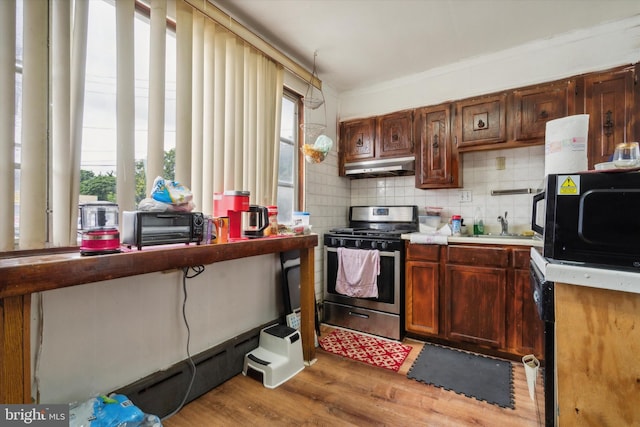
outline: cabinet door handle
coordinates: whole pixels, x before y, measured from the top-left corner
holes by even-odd
[[[433,141],[432,146],[434,149],[438,149],[438,136],[437,134],[433,136]]]
[[[362,147],[364,144],[362,138],[358,138],[358,140],[356,142],[356,147]]]
[[[609,137],[613,134],[613,130],[614,124],[612,121],[612,112],[613,111],[609,110],[604,114],[606,115],[606,119],[604,125],[603,123],[604,132],[607,137]]]
[[[548,112],[547,114],[546,110],[542,110],[540,113],[540,118],[546,119],[548,116]]]
[[[486,125],[484,121],[483,120],[479,120],[477,124],[477,126],[479,129],[483,129]]]

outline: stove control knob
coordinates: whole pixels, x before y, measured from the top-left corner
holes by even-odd
[[[371,244],[370,245],[372,249],[376,249],[377,245],[377,242],[375,241],[371,241]]]
[[[330,245],[334,247],[337,245],[337,239],[335,238],[331,238],[330,241]]]
[[[355,246],[356,248],[360,248],[361,246],[362,240],[355,240]]]
[[[385,241],[381,243],[381,247],[384,251],[385,250],[388,248],[388,242]]]

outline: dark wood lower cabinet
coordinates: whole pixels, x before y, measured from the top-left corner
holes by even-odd
[[[472,349],[477,351],[505,355],[516,359],[526,354],[535,354],[539,359],[543,359],[543,322],[539,319],[532,295],[529,274],[529,247],[494,245],[452,245],[444,246],[411,244],[407,243],[406,282],[406,333],[441,343]]]
[[[439,264],[432,262],[410,261],[406,263],[406,285],[407,289],[406,308],[406,323],[412,331],[423,334],[436,335],[440,334],[439,319]]]
[[[445,333],[447,338],[454,341],[470,342],[500,349],[505,347],[506,328],[505,319],[507,275],[506,269],[502,268],[482,267],[455,265],[447,265],[445,277]]]
[[[534,301],[529,269],[530,261],[530,252],[529,248],[519,248],[513,250],[512,263],[513,261],[513,283],[512,312],[509,316],[513,319],[510,337],[511,345],[518,354],[533,354],[539,359],[544,359],[544,323],[540,318]]]
[[[407,330],[424,335],[438,336],[440,332],[440,263],[440,247],[436,245],[408,245],[405,277],[406,301],[405,323]]]

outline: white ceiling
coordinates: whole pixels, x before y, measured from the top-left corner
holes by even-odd
[[[473,57],[510,48],[532,41],[547,38],[640,14],[640,0],[209,0],[310,70],[317,50],[317,69],[319,78],[339,92],[351,90],[418,73]]]

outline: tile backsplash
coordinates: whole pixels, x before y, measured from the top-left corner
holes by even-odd
[[[481,207],[486,233],[499,233],[501,229],[497,217],[508,211],[509,232],[519,232],[530,230],[532,198],[532,194],[491,196],[491,191],[527,188],[539,189],[543,186],[544,176],[544,146],[533,146],[513,149],[476,152],[462,154],[462,188],[425,190],[415,188],[415,176],[359,179],[351,180],[351,205],[370,205],[377,204],[398,205],[403,204],[418,205],[420,215],[425,215],[425,206],[438,206],[443,208],[442,214],[443,222],[455,214],[460,214],[471,233],[476,207]],[[461,191],[470,192],[471,201],[461,201]],[[504,170],[500,167],[504,160]]]

